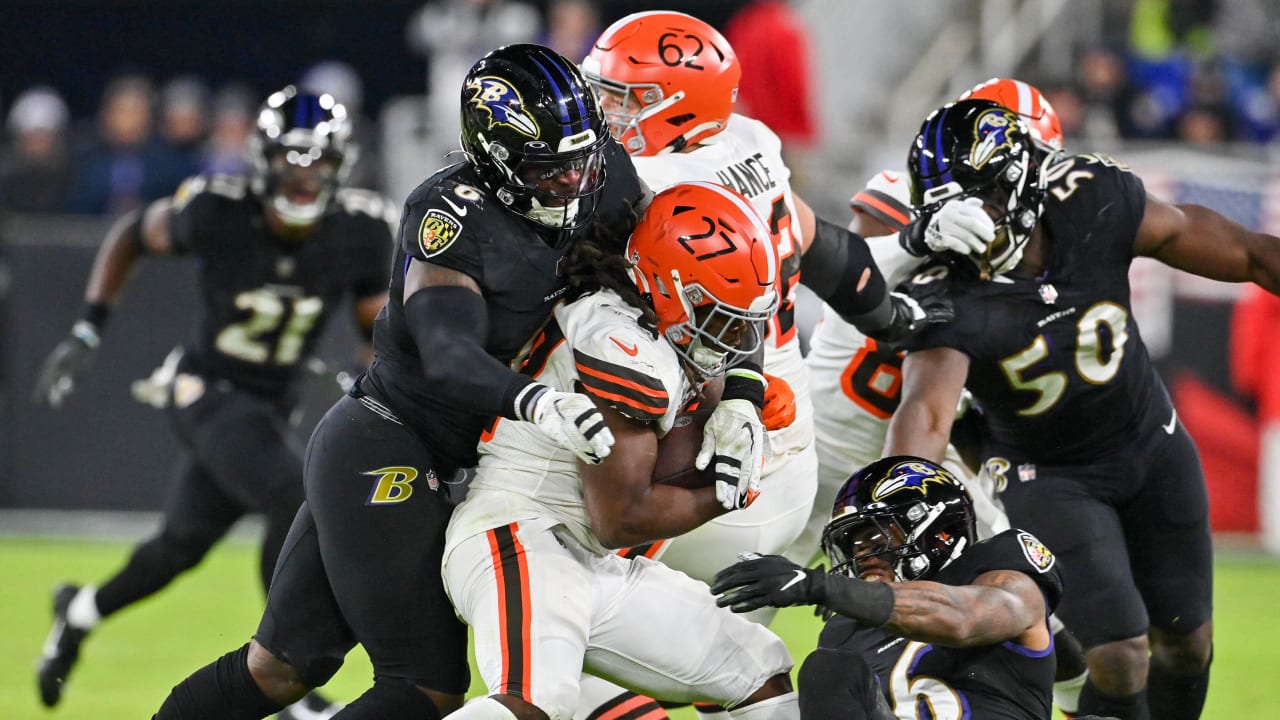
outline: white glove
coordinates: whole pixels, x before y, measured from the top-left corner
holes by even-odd
[[[960,200],[952,200],[945,203],[930,219],[924,233],[925,244],[934,252],[952,251],[964,255],[981,255],[995,238],[995,223],[983,208],[983,201],[975,196]]]
[[[589,464],[598,464],[611,453],[614,437],[606,425],[603,416],[590,397],[580,393],[567,393],[548,389],[538,398],[531,414],[531,421],[556,444],[571,451],[581,460]]]
[[[713,463],[717,499],[727,510],[740,509],[750,504],[758,494],[765,448],[764,428],[755,405],[745,399],[722,400],[705,423],[701,448],[695,460],[695,467],[700,471]]]

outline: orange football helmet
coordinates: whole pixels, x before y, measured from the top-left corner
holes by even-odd
[[[736,104],[741,67],[730,45],[716,29],[696,18],[679,12],[657,11],[631,14],[605,29],[580,67],[589,83],[595,88],[613,134],[632,155],[646,156],[683,149],[725,129]]]
[[[714,377],[757,351],[764,341],[766,325],[778,305],[777,280],[780,262],[767,227],[746,198],[728,188],[705,181],[674,184],[656,195],[632,233],[626,251],[632,267],[632,277],[639,291],[650,300],[658,319],[658,329],[693,370],[705,377]]]
[[[1061,152],[1064,147],[1064,139],[1060,121],[1052,106],[1034,86],[1018,80],[1007,78],[992,78],[964,92],[958,99],[983,99],[995,102],[1014,111],[1023,117],[1029,128],[1034,142],[1041,148],[1050,152]]]

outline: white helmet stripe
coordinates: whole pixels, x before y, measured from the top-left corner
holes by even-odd
[[[1035,107],[1035,97],[1030,86],[1024,82],[1015,80],[1014,84],[1017,91],[1018,102],[1018,106],[1014,108],[1017,113],[1029,117],[1039,117],[1039,108]]]

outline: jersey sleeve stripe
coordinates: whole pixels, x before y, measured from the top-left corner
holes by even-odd
[[[639,396],[646,396],[652,399],[660,399],[665,403],[668,396],[666,388],[660,380],[633,369],[598,359],[575,350],[575,362],[580,374],[593,376],[622,390],[626,389]]]
[[[610,392],[589,382],[583,377],[584,388],[591,394],[605,401],[627,415],[644,420],[655,421],[661,418],[666,412],[667,408],[666,404],[658,405],[653,405],[622,394]]]

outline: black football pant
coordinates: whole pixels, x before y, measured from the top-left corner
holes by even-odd
[[[418,437],[371,402],[347,396],[338,401],[318,424],[307,448],[305,473],[306,501],[295,518],[278,565],[256,640],[275,656],[289,663],[310,687],[322,685],[339,669],[347,652],[359,641],[370,656],[377,684],[410,685],[456,695],[464,694],[469,684],[465,626],[459,621],[443,588],[441,569],[445,530],[451,510],[444,487],[434,473],[432,455]],[[359,716],[364,696],[336,717]]]
[[[203,396],[185,407],[169,407],[170,420],[185,450],[164,508],[160,532],[136,547],[126,566],[100,587],[96,596],[98,608],[103,618],[161,589],[182,572],[196,565],[237,520],[250,511],[264,514],[265,524],[260,567],[264,589],[268,586],[279,552],[302,498],[302,455],[300,446],[290,435],[284,408],[264,398],[235,389],[225,382],[210,381]]]

